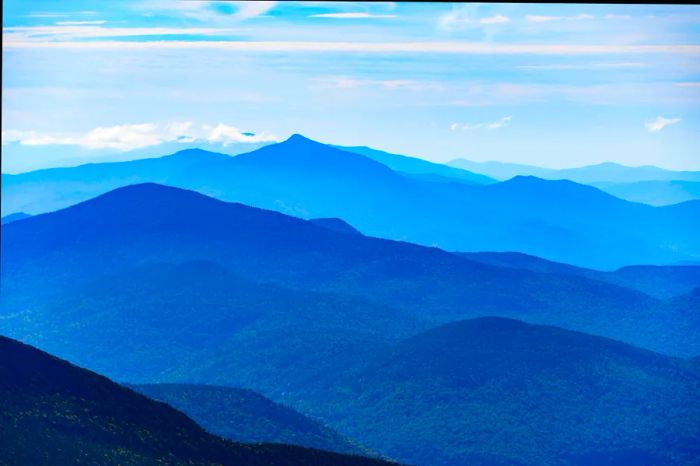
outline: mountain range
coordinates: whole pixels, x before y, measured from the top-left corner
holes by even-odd
[[[520,175],[501,181],[470,171],[364,147],[333,147],[298,136],[236,157],[194,149],[159,158],[3,175],[2,219],[0,242],[0,397],[0,464],[220,464],[319,465],[390,464],[384,457],[414,465],[459,466],[688,466],[700,464],[700,237],[700,200],[659,207],[622,200],[585,183]],[[579,171],[577,176],[609,177],[660,176],[657,169],[601,166]],[[678,180],[634,182],[677,184]]]
[[[2,301],[6,316],[0,323],[0,330],[11,336],[39,338],[47,331],[37,333],[36,325],[43,325],[39,316],[50,316],[54,319],[95,318],[92,312],[74,312],[94,299],[112,300],[115,290],[133,290],[134,296],[118,297],[128,308],[138,309],[132,300],[148,299],[159,294],[143,288],[136,276],[151,273],[148,264],[209,261],[247,282],[257,282],[271,286],[356,299],[347,309],[367,309],[367,330],[399,337],[426,324],[487,315],[509,316],[604,335],[669,354],[694,355],[700,352],[694,333],[697,316],[676,309],[670,301],[661,300],[641,292],[575,274],[557,274],[486,264],[433,248],[331,230],[308,221],[239,204],[224,202],[190,191],[153,184],[141,184],[118,189],[94,199],[54,213],[39,215],[4,225],[2,239]],[[213,266],[196,273],[213,276],[211,280],[185,279],[190,276],[185,265],[182,272],[164,273],[160,294],[168,297],[173,289],[201,283],[202,290],[222,283],[222,300],[226,297],[225,290],[243,287]],[[81,328],[90,339],[106,331],[99,327],[88,333],[86,324],[66,326],[61,320],[56,326],[61,332]],[[80,363],[80,356],[49,350]],[[96,307],[103,312],[118,312],[119,306]],[[115,376],[105,368],[98,369],[104,374]],[[274,296],[274,288],[263,292]],[[67,342],[76,342],[75,337],[65,338]]]
[[[667,207],[653,207],[621,200],[592,187],[568,181],[550,181],[532,177],[516,177],[505,182],[485,184],[428,180],[425,174],[407,176],[363,155],[342,150],[295,135],[287,141],[234,157],[196,150],[191,150],[156,159],[45,170],[16,175],[3,175],[3,211],[36,214],[68,206],[121,186],[142,182],[156,182],[194,190],[220,199],[278,211],[303,218],[341,218],[367,235],[405,241],[457,251],[516,251],[586,267],[609,269],[631,264],[667,264],[682,261],[696,261],[700,255],[700,238],[694,233],[700,229],[700,201],[691,201]]]
[[[609,163],[566,169],[551,169],[528,165],[494,162],[475,162],[464,159],[457,159],[447,163],[447,166],[485,175],[497,180],[505,180],[518,176],[535,176],[539,178],[553,180],[565,179],[594,186],[617,197],[627,200],[657,206],[671,205],[691,200],[700,199],[700,171],[673,171],[652,166],[630,167],[614,163]]]

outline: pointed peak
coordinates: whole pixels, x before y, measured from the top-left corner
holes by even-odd
[[[284,143],[305,144],[323,144],[308,138],[300,134],[296,133],[294,133],[286,140],[282,142]]]

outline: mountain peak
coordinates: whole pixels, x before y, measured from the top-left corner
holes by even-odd
[[[308,143],[323,144],[319,142],[306,137],[298,133],[294,133],[286,140],[282,142],[285,143]]]

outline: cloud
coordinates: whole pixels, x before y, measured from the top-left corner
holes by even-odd
[[[69,39],[81,39],[115,37],[149,36],[186,35],[201,36],[223,34],[234,31],[230,29],[212,28],[199,28],[159,27],[104,27],[97,25],[89,25],[82,22],[65,22],[74,23],[52,26],[20,26],[3,28],[3,37],[22,38],[29,42],[48,40],[62,41]]]
[[[438,17],[438,28],[447,31],[463,29],[470,26],[471,23],[467,7],[463,7],[459,8],[454,8],[450,11]]]
[[[616,69],[641,68],[650,66],[646,64],[637,62],[599,62],[595,63],[565,64],[551,64],[525,65],[517,66],[518,69],[531,70],[570,70],[593,69]]]
[[[467,124],[452,123],[450,126],[450,130],[454,131],[459,129],[466,130],[488,129],[491,130],[497,129],[509,126],[512,116],[505,116],[495,121],[484,123],[465,123]]]
[[[667,126],[675,124],[681,121],[681,119],[677,117],[673,118],[666,118],[659,116],[655,120],[646,122],[645,125],[646,129],[651,132],[659,132]]]
[[[236,6],[237,10],[231,15],[236,19],[243,20],[263,15],[276,6],[277,2],[275,1],[237,1],[228,3]]]
[[[313,14],[308,17],[315,18],[325,18],[348,19],[376,19],[395,18],[397,15],[381,14],[374,14],[363,12],[349,12],[345,13],[335,13]]]
[[[506,16],[502,15],[499,14],[494,16],[480,19],[479,22],[482,24],[501,24],[510,22],[510,18]]]
[[[232,20],[242,21],[248,19],[262,16],[276,6],[277,1],[229,1],[225,2],[209,1],[178,1],[174,2],[170,0],[148,0],[137,2],[131,7],[150,15],[154,13],[184,17],[206,22],[216,22]]]
[[[318,82],[322,88],[340,89],[355,89],[365,87],[377,87],[396,90],[403,89],[415,91],[432,90],[439,90],[443,87],[440,83],[429,81],[422,81],[399,79],[362,79],[339,76],[341,77],[334,77],[314,78],[312,81]]]
[[[86,25],[101,25],[106,23],[108,21],[104,20],[92,20],[88,21],[58,21],[54,24],[61,26],[65,26]]]
[[[226,125],[221,123],[215,126],[207,125],[195,125],[191,122],[170,122],[165,124],[149,123],[116,125],[109,127],[97,127],[83,134],[43,133],[34,131],[8,130],[2,130],[2,144],[17,143],[30,146],[53,145],[74,145],[89,149],[115,149],[125,151],[158,145],[167,142],[179,142],[183,143],[200,142],[220,143],[225,146],[234,143],[253,143],[278,141],[276,137],[266,132],[258,134],[242,131],[235,127]]]
[[[331,42],[327,41],[313,42],[307,41],[177,40],[125,41],[112,40],[90,41],[52,40],[36,36],[29,36],[23,31],[17,29],[37,29],[35,28],[4,28],[7,32],[3,34],[3,49],[20,48],[52,48],[105,50],[114,49],[144,50],[165,49],[218,49],[234,51],[277,52],[395,53],[441,53],[487,55],[491,54],[516,55],[581,55],[604,54],[683,54],[696,55],[700,54],[700,45],[671,44],[667,45],[628,45],[606,44],[585,45],[567,44],[521,44],[470,42]],[[95,32],[82,29],[60,32],[69,36],[92,37],[146,35],[218,35],[227,31],[215,28],[104,28],[94,27]],[[74,25],[72,28],[89,28]],[[59,27],[65,30],[70,27]]]
[[[526,15],[525,17],[526,21],[533,22],[543,22],[566,21],[572,21],[589,20],[594,18],[594,16],[587,14],[577,14],[579,15],[567,16],[555,16],[533,15]]]
[[[448,12],[438,17],[438,28],[446,31],[459,30],[482,25],[504,24],[510,21],[509,17],[499,14],[490,17],[486,17],[479,19],[470,19],[470,11],[474,11],[473,5],[463,6],[464,7],[454,8]]]

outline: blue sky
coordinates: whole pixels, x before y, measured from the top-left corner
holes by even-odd
[[[459,158],[525,163],[553,167],[571,167],[610,161],[631,165],[651,164],[674,169],[700,169],[700,6],[403,3],[139,1],[7,1],[3,2],[3,172],[12,172],[75,163],[168,154],[180,148],[200,146],[237,154],[297,132],[324,142],[346,145],[364,145],[441,162]]]

